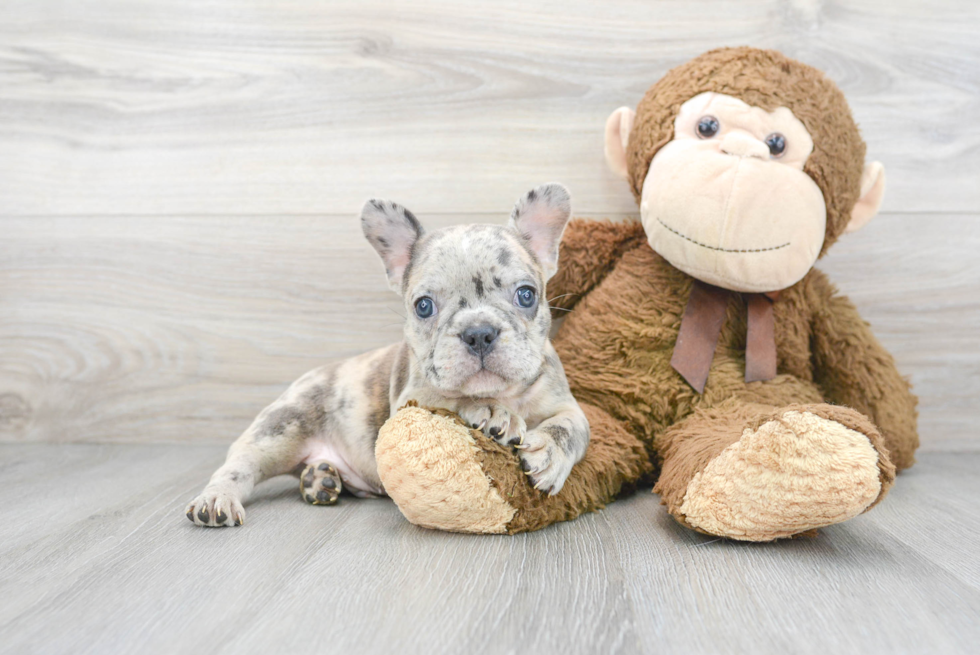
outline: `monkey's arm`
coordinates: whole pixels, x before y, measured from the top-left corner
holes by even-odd
[[[918,446],[916,398],[911,392],[909,383],[898,371],[893,357],[878,341],[849,299],[839,294],[821,273],[814,280],[813,311],[811,341],[814,364],[815,380],[829,401],[850,407],[866,414],[876,423],[886,442],[890,457],[898,469],[909,468],[914,462],[914,451]]]
[[[635,221],[612,222],[607,220],[600,221],[581,219],[572,219],[566,228],[560,246],[557,273],[547,282],[547,296],[551,307],[569,310],[586,294],[598,285],[619,260],[625,252],[645,242],[646,238],[642,225]]]

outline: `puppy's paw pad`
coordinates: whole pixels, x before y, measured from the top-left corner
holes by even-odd
[[[342,483],[340,475],[336,468],[328,462],[315,462],[308,465],[304,470],[300,480],[300,486],[301,494],[306,502],[315,505],[332,505],[337,503],[342,489]]]
[[[206,491],[189,503],[185,509],[185,516],[196,525],[204,527],[231,527],[244,525],[245,512],[238,498],[233,494],[220,491]]]

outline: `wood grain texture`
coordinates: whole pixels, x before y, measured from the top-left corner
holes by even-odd
[[[712,539],[677,526],[648,491],[612,504],[604,511],[534,533],[513,536],[467,536],[428,531],[409,525],[388,500],[358,501],[345,496],[336,507],[310,507],[301,501],[295,479],[277,479],[259,488],[244,529],[194,528],[182,515],[183,506],[222,459],[222,448],[203,446],[147,445],[0,445],[0,522],[4,527],[0,561],[0,653],[86,654],[91,653],[376,653],[702,653],[972,653],[980,636],[980,572],[974,547],[980,537],[978,454],[930,454],[900,479],[889,497],[870,513],[809,538],[768,544],[741,544]]]
[[[381,264],[363,238],[354,216],[294,217],[81,217],[0,219],[0,441],[183,441],[230,443],[262,408],[303,372],[328,361],[400,340],[404,308],[385,283]],[[851,296],[906,375],[910,375],[921,400],[921,431],[924,450],[979,449],[980,441],[975,421],[980,405],[980,357],[975,330],[980,323],[980,215],[897,215],[880,216],[862,231],[843,238],[820,266]],[[502,222],[507,214],[478,216],[420,215],[430,228],[462,221]]]
[[[625,185],[604,170],[600,127],[612,107],[635,103],[650,83],[669,68],[713,46],[746,43],[779,48],[825,69],[847,91],[874,157],[886,162],[890,180],[885,215],[836,247],[822,265],[854,299],[922,396],[923,449],[979,448],[975,419],[980,409],[980,354],[974,332],[979,323],[980,123],[964,119],[980,110],[980,5],[967,2],[751,2],[477,3],[291,2],[220,0],[206,4],[154,0],[70,3],[36,0],[3,2],[0,17],[0,441],[228,442],[293,379],[311,367],[399,339],[401,303],[385,289],[374,255],[362,240],[354,216],[367,195],[395,198],[427,218],[428,225],[501,220],[523,190],[551,178],[569,185],[578,215],[622,217],[636,210]]]
[[[696,0],[591,2],[580,0],[473,2],[422,0],[417,2],[268,0],[109,0],[65,3],[52,0],[9,0],[0,5],[0,215],[96,215],[350,213],[368,196],[393,196],[422,212],[496,212],[529,186],[552,179],[567,183],[581,213],[633,212],[633,200],[623,184],[606,171],[602,156],[602,125],[617,106],[634,104],[666,70],[713,47],[748,44],[775,48],[823,69],[844,88],[869,144],[869,156],[886,164],[891,182],[885,209],[893,212],[980,211],[980,66],[980,4],[972,1],[852,0]]]

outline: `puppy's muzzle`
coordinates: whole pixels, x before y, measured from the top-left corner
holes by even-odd
[[[499,335],[499,330],[491,325],[487,324],[483,324],[469,327],[460,334],[460,337],[471,353],[481,358],[481,360],[492,351]]]

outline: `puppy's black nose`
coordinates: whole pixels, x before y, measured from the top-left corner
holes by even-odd
[[[487,354],[491,351],[498,336],[499,332],[495,327],[487,324],[468,327],[461,335],[461,338],[472,353],[481,357]]]

